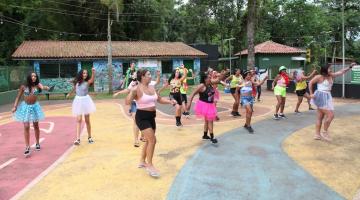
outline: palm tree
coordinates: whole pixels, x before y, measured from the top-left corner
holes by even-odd
[[[253,69],[255,66],[255,56],[254,41],[256,16],[256,6],[257,0],[248,0],[248,5],[247,28],[247,34],[248,46],[247,65],[248,69]]]

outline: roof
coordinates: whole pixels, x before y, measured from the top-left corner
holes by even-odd
[[[297,54],[304,53],[307,51],[300,49],[284,45],[271,41],[266,41],[255,46],[255,55],[256,53],[271,54]],[[248,50],[246,49],[239,52],[234,55],[237,56],[242,55],[246,55],[248,54]]]
[[[107,41],[24,41],[15,51],[12,56],[13,59],[43,59],[90,58],[107,58]],[[112,41],[112,57],[132,57],[130,58],[138,57],[207,57],[207,54],[191,47],[181,42],[160,42],[138,41]]]

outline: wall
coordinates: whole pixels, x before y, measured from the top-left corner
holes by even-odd
[[[11,90],[13,91],[1,92],[0,93],[0,105],[2,105],[12,103],[14,102],[18,92],[18,90]]]

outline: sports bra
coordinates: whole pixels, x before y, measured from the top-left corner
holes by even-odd
[[[33,92],[30,92],[28,87],[27,86],[24,90],[24,96],[26,96],[35,95],[35,96],[39,95],[40,92],[39,91],[37,87],[33,88],[35,89],[31,91]]]
[[[155,107],[155,103],[158,98],[157,93],[156,95],[156,91],[154,95],[148,95],[143,92],[142,91],[142,95],[141,98],[137,99],[136,101],[137,107],[138,109],[142,109],[146,108]]]
[[[281,77],[277,82],[276,86],[277,84],[277,86],[286,87],[285,81],[283,77]]]
[[[253,89],[252,84],[252,82],[251,81],[247,81],[243,84],[245,85],[240,89],[241,94],[247,93],[251,93]]]

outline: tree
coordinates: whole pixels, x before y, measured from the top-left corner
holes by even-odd
[[[249,69],[253,69],[255,66],[255,53],[254,42],[256,17],[256,10],[257,0],[250,0],[248,1],[248,5],[247,28],[247,39],[248,43],[247,68]]]

